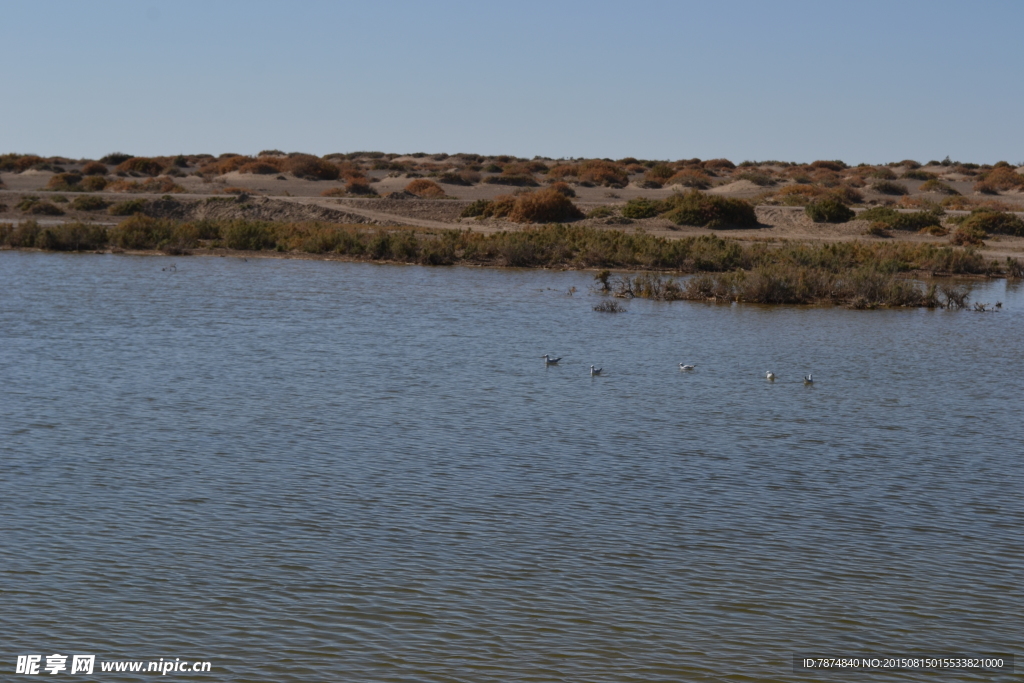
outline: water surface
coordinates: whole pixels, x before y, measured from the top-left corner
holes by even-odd
[[[102,659],[190,658],[213,661],[213,673],[181,678],[232,681],[600,681],[817,680],[791,671],[793,653],[1020,652],[1024,596],[1021,388],[1024,384],[1024,292],[1003,280],[979,285],[975,299],[1005,302],[1000,313],[629,303],[627,314],[596,314],[587,273],[389,266],[313,261],[135,257],[4,252],[0,258],[0,665],[12,673],[16,654],[91,653]],[[912,674],[870,675],[871,681],[932,679]],[[152,675],[106,674],[112,681],[150,680]],[[947,680],[998,680],[990,675],[951,674]],[[557,367],[544,367],[545,352],[565,358]],[[692,374],[677,371],[680,360],[698,364]]]

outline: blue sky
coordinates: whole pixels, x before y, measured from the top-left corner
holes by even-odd
[[[154,0],[75,2],[3,0],[0,39],[5,55],[0,73],[0,150],[94,158],[118,149],[138,155],[189,153],[254,153],[267,148],[322,154],[363,150],[600,157],[774,159],[801,161],[835,157],[852,163],[944,158],[979,162],[1024,161],[1024,89],[1022,85],[1024,2],[601,2],[299,2]]]

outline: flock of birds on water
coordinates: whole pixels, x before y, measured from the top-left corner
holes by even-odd
[[[562,357],[553,357],[548,354],[541,356],[545,361],[545,365],[549,366],[558,364]],[[696,364],[687,364],[680,362],[679,367],[680,371],[691,371],[696,368]],[[601,375],[603,368],[598,368],[594,365],[590,365],[590,376],[597,376]],[[803,384],[808,385],[814,384],[813,373],[808,373],[803,379]],[[774,383],[776,376],[771,370],[765,370],[765,379]]]

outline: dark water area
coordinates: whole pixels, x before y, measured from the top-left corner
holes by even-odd
[[[1022,420],[1024,288],[1001,280],[975,284],[974,300],[1004,303],[1000,313],[717,305],[631,301],[622,314],[597,313],[589,273],[389,266],[313,261],[0,253],[0,670],[14,679],[17,654],[95,654],[98,660],[211,660],[212,672],[170,678],[227,681],[607,681],[1008,680],[989,673],[794,674],[793,654],[1018,653],[1024,651],[1024,426]],[[151,681],[153,674],[95,673],[95,680]],[[544,353],[564,357],[558,366],[544,367]]]

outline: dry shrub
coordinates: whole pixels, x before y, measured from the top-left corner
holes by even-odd
[[[576,197],[576,193],[571,186],[564,182],[558,181],[550,185],[550,189],[554,190],[568,197]]]
[[[160,175],[165,165],[155,158],[136,157],[132,157],[118,164],[115,171],[123,173],[135,173],[143,175],[156,176]]]
[[[950,243],[956,246],[984,246],[983,239],[987,236],[984,231],[974,228],[961,225],[954,232],[949,239]]]
[[[557,164],[549,169],[547,174],[550,178],[557,179],[562,179],[569,177],[578,178],[579,174],[579,169],[576,165],[568,164]]]
[[[798,184],[783,187],[774,195],[774,199],[781,204],[789,206],[804,206],[813,199],[826,195],[826,190],[818,186],[810,185]]]
[[[162,194],[173,193],[182,193],[186,192],[185,188],[173,182],[172,178],[165,177],[149,179],[143,182],[121,180],[112,182],[107,185],[105,190],[109,192],[132,193],[158,193]]]
[[[843,162],[839,160],[816,160],[810,164],[811,167],[817,169],[825,169],[837,172],[841,171],[847,168],[847,165]]]
[[[597,159],[585,161],[578,165],[579,183],[621,188],[628,184],[628,174],[625,169],[615,163]]]
[[[80,185],[81,191],[90,192],[98,192],[104,190],[110,182],[105,177],[101,176],[90,176],[85,178],[84,178]]]
[[[352,177],[346,182],[345,190],[348,194],[355,195],[376,195],[377,193],[370,185],[368,181],[363,177]]]
[[[107,166],[102,163],[95,161],[90,161],[83,166],[81,173],[86,176],[90,176],[97,175],[101,176],[107,174],[108,170]]]
[[[534,192],[525,193],[516,197],[514,205],[508,217],[511,221],[521,223],[544,223],[567,222],[583,218],[583,214],[566,195],[551,188],[547,188]]]
[[[1002,200],[994,199],[980,199],[959,195],[944,198],[940,203],[943,208],[949,210],[973,210],[979,208],[983,208],[998,211],[1016,211],[1019,207]]]
[[[286,169],[292,172],[296,177],[313,180],[337,180],[340,176],[340,168],[332,163],[311,155],[300,154],[290,157],[287,161]]]
[[[75,173],[59,173],[52,176],[47,184],[46,189],[54,191],[78,191],[79,185],[83,178],[81,174]]]
[[[438,184],[428,179],[420,178],[412,181],[405,187],[405,191],[422,198],[432,199],[445,197],[445,192]]]
[[[439,178],[440,182],[446,184],[469,186],[479,183],[481,180],[481,176],[479,172],[466,168],[444,172]]]
[[[30,169],[34,166],[44,164],[45,160],[38,156],[30,154],[24,155],[11,153],[0,156],[0,171],[20,173]]]
[[[727,159],[712,159],[702,163],[702,167],[705,169],[716,170],[735,169],[736,167],[734,163]]]
[[[664,163],[659,163],[647,170],[644,179],[648,181],[652,181],[663,184],[676,174],[676,170],[671,165]],[[643,169],[642,165],[640,168]]]
[[[271,157],[263,157],[253,161],[251,161],[242,165],[237,169],[239,173],[246,174],[273,175],[280,173],[284,170],[284,160]]]
[[[249,189],[241,187],[233,186],[230,186],[223,188],[222,193],[227,194],[240,195],[247,194],[251,194],[253,191]]]
[[[753,205],[747,201],[705,194],[696,190],[692,190],[684,194],[678,194],[663,200],[667,212],[664,216],[677,224],[711,228],[714,229],[756,227],[758,223]]]
[[[974,191],[989,194],[996,194],[1000,191],[1012,190],[1024,186],[1024,176],[1016,172],[1013,168],[1006,166],[1001,166],[990,171],[982,176],[979,182],[974,185]]]
[[[334,187],[325,190],[320,193],[320,196],[325,197],[340,197],[348,195],[346,191],[343,187]]]
[[[23,208],[23,213],[34,215],[40,215],[55,216],[64,215],[64,210],[49,201],[33,201]]]
[[[699,189],[708,189],[711,185],[711,179],[707,174],[702,171],[694,169],[684,169],[672,175],[664,184],[669,185],[678,185],[690,188]]]

